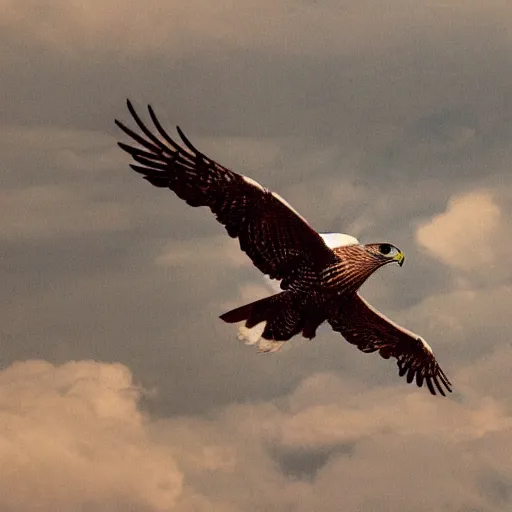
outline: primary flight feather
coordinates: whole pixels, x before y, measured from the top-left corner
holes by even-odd
[[[298,334],[310,339],[315,337],[317,328],[326,321],[349,342],[364,352],[378,352],[383,358],[396,357],[400,375],[421,387],[425,382],[431,394],[451,392],[451,383],[439,366],[431,348],[421,337],[395,324],[373,308],[358,294],[358,290],[368,277],[379,268],[389,263],[404,264],[404,255],[399,249],[388,243],[359,244],[357,240],[347,235],[332,236],[319,234],[281,197],[250,178],[236,173],[212,160],[195,148],[182,131],[177,127],[183,146],[175,142],[164,129],[149,105],[148,112],[155,129],[150,130],[127,101],[128,109],[139,129],[135,131],[119,121],[114,121],[138,146],[118,142],[119,146],[133,157],[134,163],[129,166],[154,186],[171,189],[190,206],[208,206],[231,237],[239,239],[240,247],[260,271],[280,283],[281,292],[222,314],[220,318],[229,323],[245,322],[241,329],[243,337],[259,343],[260,350],[268,352],[278,350],[284,342]]]

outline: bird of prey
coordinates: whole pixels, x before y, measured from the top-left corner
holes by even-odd
[[[179,127],[176,128],[183,144],[176,143],[164,129],[150,105],[148,109],[153,126],[151,131],[127,101],[128,109],[139,129],[135,131],[116,119],[116,124],[136,143],[135,147],[119,141],[118,145],[134,159],[130,167],[155,187],[168,188],[192,207],[208,206],[231,238],[238,238],[241,250],[245,252],[260,271],[280,283],[280,292],[225,313],[219,317],[227,323],[243,323],[241,334],[253,343],[256,331],[260,350],[270,352],[279,349],[285,341],[299,334],[308,339],[314,338],[318,327],[326,321],[349,342],[365,353],[377,352],[384,358],[396,357],[400,375],[421,387],[425,383],[432,394],[451,392],[451,383],[438,364],[431,348],[423,338],[397,325],[372,307],[359,295],[358,290],[368,277],[381,267],[391,263],[404,264],[404,255],[398,248],[388,243],[361,244],[354,238],[347,235],[321,235],[294,209],[280,196],[248,177],[234,172],[214,161],[195,148]]]

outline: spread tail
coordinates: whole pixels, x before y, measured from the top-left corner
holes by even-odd
[[[220,316],[221,319],[228,323],[237,323],[245,320],[244,326],[239,328],[239,338],[246,340],[250,345],[259,342],[260,351],[274,351],[279,349],[285,341],[302,332],[303,336],[312,339],[316,334],[316,329],[326,318],[317,311],[307,306],[299,299],[303,298],[296,293],[285,291],[234,309]]]
[[[279,302],[278,297],[284,293],[284,292],[272,296],[264,298],[229,311],[220,316],[221,319],[228,323],[237,323],[247,319],[245,326],[250,328],[266,320],[267,320],[272,308],[276,302]]]

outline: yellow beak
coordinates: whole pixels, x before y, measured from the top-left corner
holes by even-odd
[[[401,266],[402,266],[405,260],[405,257],[403,253],[401,252],[400,252],[396,254],[393,259],[395,262],[396,260],[400,267]]]

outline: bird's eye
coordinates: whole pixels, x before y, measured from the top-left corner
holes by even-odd
[[[383,255],[388,256],[392,256],[396,255],[397,251],[392,245],[388,244],[381,244],[379,247],[379,252]]]

